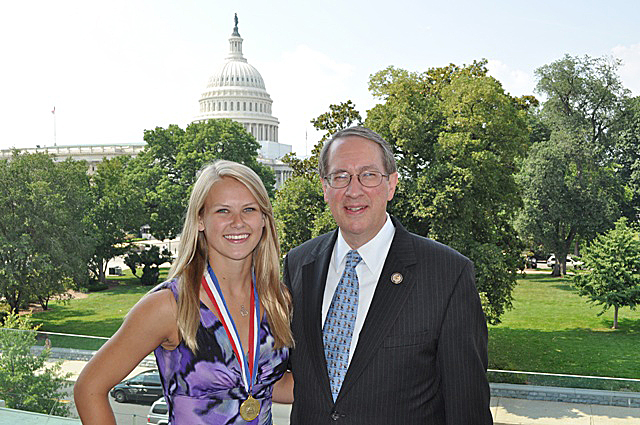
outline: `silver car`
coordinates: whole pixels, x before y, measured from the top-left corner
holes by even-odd
[[[168,408],[164,397],[161,397],[152,404],[149,411],[147,424],[168,425]]]

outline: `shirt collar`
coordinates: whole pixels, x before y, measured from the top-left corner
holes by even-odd
[[[387,212],[385,223],[378,233],[369,241],[356,250],[362,258],[361,264],[365,264],[373,274],[376,269],[382,267],[392,240],[395,234],[395,228]],[[347,254],[352,249],[345,240],[340,229],[338,235],[334,250],[334,264],[336,271],[340,270]]]

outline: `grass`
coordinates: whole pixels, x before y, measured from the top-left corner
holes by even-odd
[[[125,315],[142,296],[153,287],[140,285],[138,279],[127,269],[124,276],[112,277],[108,278],[109,283],[115,285],[109,289],[97,292],[90,293],[87,298],[70,300],[63,302],[51,302],[49,310],[32,314],[34,322],[43,324],[39,330],[52,332],[105,337],[110,337],[121,325]],[[96,350],[101,346],[104,340],[52,335],[50,338],[53,346]],[[168,269],[161,269],[160,281],[166,279]]]
[[[613,309],[598,317],[601,307],[587,303],[587,299],[579,296],[571,286],[569,278],[555,278],[542,274],[531,274],[520,280],[514,291],[513,309],[504,314],[501,325],[489,326],[489,356],[491,369],[640,379],[640,357],[637,352],[640,345],[640,312],[631,310],[627,307],[619,309],[619,330],[611,329],[613,321]],[[567,378],[521,376],[516,378],[531,383],[548,385],[550,381],[565,382]],[[640,392],[640,385],[624,383],[622,387],[630,385]],[[608,388],[609,383],[600,382],[596,386]]]

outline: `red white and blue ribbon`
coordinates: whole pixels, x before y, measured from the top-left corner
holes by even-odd
[[[217,313],[218,318],[222,323],[225,330],[230,341],[235,355],[240,365],[242,378],[247,394],[251,395],[251,389],[255,380],[256,375],[260,349],[259,342],[259,301],[254,275],[251,284],[250,324],[249,337],[249,348],[248,359],[245,355],[237,329],[225,301],[215,274],[210,265],[208,265],[207,270],[203,275],[202,286],[212,302]]]

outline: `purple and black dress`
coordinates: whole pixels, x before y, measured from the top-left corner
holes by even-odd
[[[214,313],[201,302],[200,307],[201,320],[196,336],[199,349],[195,354],[182,341],[175,350],[166,350],[160,346],[154,350],[169,411],[169,423],[173,425],[268,425],[272,425],[271,410],[273,384],[282,377],[287,367],[288,351],[286,347],[279,350],[274,349],[274,338],[265,315],[263,313],[259,332],[260,354],[258,362],[257,375],[250,394],[260,402],[261,408],[257,418],[247,423],[239,414],[241,403],[248,398],[241,376],[240,363],[236,358],[230,341],[223,326]],[[177,280],[173,279],[160,285],[156,289],[171,289],[177,301],[178,295]]]

